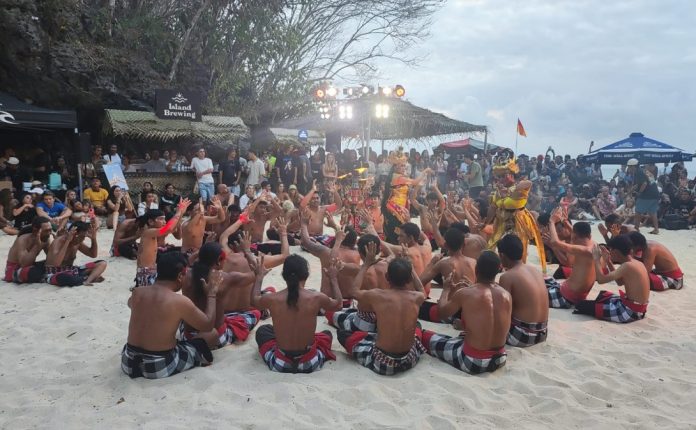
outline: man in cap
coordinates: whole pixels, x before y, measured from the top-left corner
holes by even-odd
[[[627,171],[634,176],[634,191],[636,194],[636,199],[634,223],[636,230],[639,230],[642,217],[647,215],[652,224],[653,229],[649,234],[659,234],[659,227],[657,217],[660,195],[655,177],[644,169],[640,167],[637,159],[633,158],[627,161]]]

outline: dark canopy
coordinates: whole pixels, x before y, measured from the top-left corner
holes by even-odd
[[[5,93],[0,93],[0,129],[9,130],[39,130],[62,129],[72,129],[77,128],[77,119],[75,111],[63,111],[40,108],[33,105],[22,102],[15,98]]]
[[[629,137],[596,150],[582,157],[583,161],[590,163],[605,164],[625,164],[630,158],[637,158],[640,164],[653,163],[664,163],[686,161],[691,161],[694,155],[681,149],[653,139],[645,137],[642,133],[631,133]]]

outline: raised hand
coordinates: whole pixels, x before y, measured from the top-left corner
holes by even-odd
[[[338,274],[343,268],[343,262],[336,258],[332,258],[330,262],[329,266],[323,269],[324,273],[328,276],[331,281],[337,281]]]
[[[181,214],[185,212],[191,204],[191,201],[187,198],[183,199],[182,199],[177,206],[177,211]]]
[[[378,245],[374,242],[370,242],[367,247],[366,250],[366,254],[364,260],[364,264],[370,266],[376,263],[377,261],[378,249]]]
[[[311,218],[311,213],[309,209],[305,208],[305,209],[300,211],[300,220],[302,225],[304,225],[308,226]]]
[[[595,245],[592,252],[594,260],[600,260],[600,259],[602,256],[602,251],[599,245],[600,244],[595,244]]]
[[[335,233],[335,242],[340,243],[338,244],[342,243],[346,236],[346,232],[342,229],[338,229]]]
[[[251,236],[250,232],[246,231],[243,231],[240,237],[239,245],[245,253],[250,252],[251,240]]]
[[[281,216],[276,219],[278,232],[281,237],[285,235],[287,235],[287,228],[288,222],[284,216]]]

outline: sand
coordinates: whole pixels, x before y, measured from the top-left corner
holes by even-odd
[[[112,231],[99,231],[100,258],[109,260],[105,283],[92,287],[58,288],[46,285],[0,285],[0,308],[2,324],[0,335],[0,428],[92,428],[99,426],[117,428],[377,428],[453,429],[458,428],[696,428],[696,280],[693,269],[696,231],[665,231],[656,239],[671,246],[687,275],[684,290],[653,293],[647,317],[639,322],[623,325],[598,321],[563,310],[551,310],[548,342],[528,349],[509,348],[508,365],[493,374],[471,377],[430,356],[423,356],[416,368],[396,377],[381,377],[351,361],[336,340],[332,346],[339,358],[311,376],[270,373],[258,355],[253,336],[244,344],[229,346],[215,352],[215,364],[161,380],[130,379],[120,370],[120,353],[127,336],[129,313],[126,303],[135,270],[134,262],[107,257]],[[319,262],[303,252],[312,261],[309,287],[319,288]],[[283,285],[279,269],[272,270],[264,285]],[[14,238],[0,236],[0,255],[5,255]],[[453,328],[425,322],[426,327],[454,335]],[[322,317],[317,330],[329,328]],[[532,247],[530,263],[539,262]],[[611,283],[603,288],[617,290]],[[591,297],[601,288],[596,284]]]

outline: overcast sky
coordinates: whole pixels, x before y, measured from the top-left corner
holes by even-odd
[[[435,15],[431,38],[414,48],[414,53],[429,55],[419,68],[410,69],[394,63],[379,64],[383,82],[401,83],[406,87],[408,99],[416,104],[461,120],[490,127],[489,141],[506,146],[514,146],[516,120],[520,117],[529,137],[519,139],[519,153],[542,153],[550,144],[561,153],[585,153],[592,139],[596,148],[623,138],[635,131],[687,150],[696,150],[696,0],[451,0]]]

